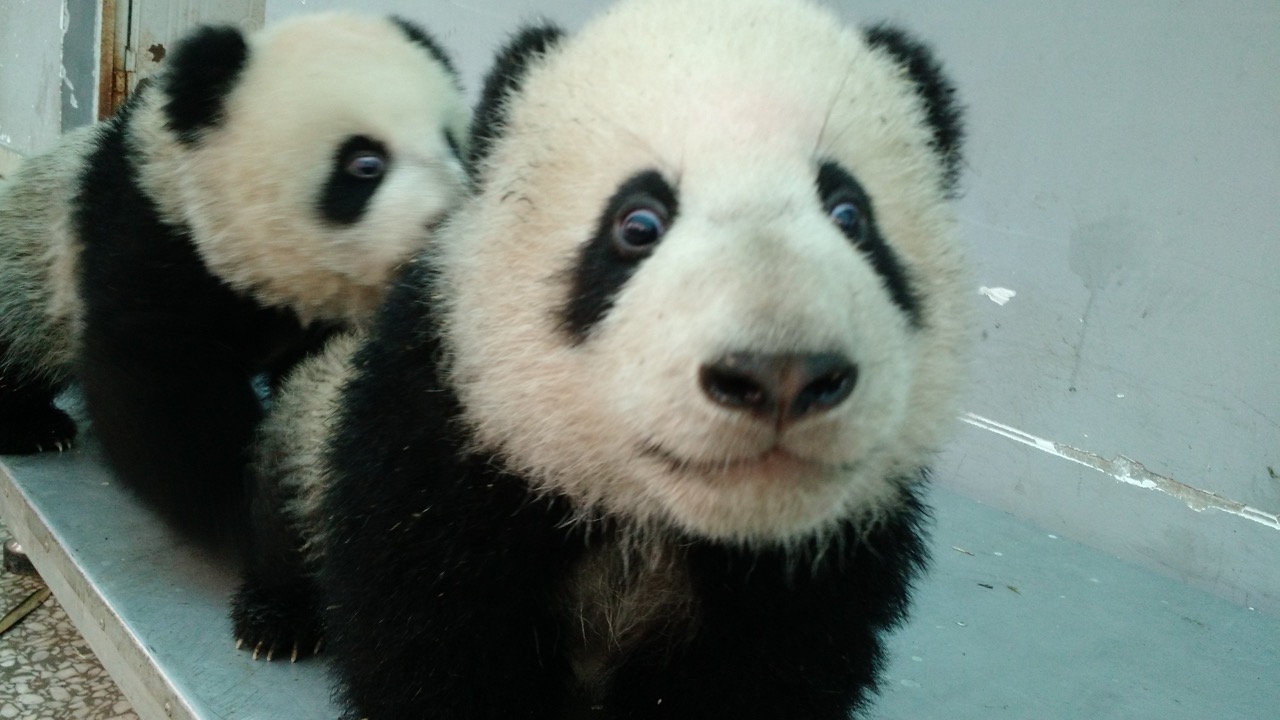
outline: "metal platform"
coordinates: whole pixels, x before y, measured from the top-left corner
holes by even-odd
[[[218,720],[244,719],[281,720],[337,717],[322,663],[254,662],[248,653],[235,650],[228,618],[228,599],[236,584],[235,573],[181,543],[119,487],[100,462],[96,446],[91,441],[70,453],[0,459],[0,517],[20,542],[53,593],[143,719]]]
[[[1014,518],[939,488],[932,495],[937,517],[934,570],[920,583],[912,622],[894,637],[882,696],[868,717],[890,720],[1011,720],[1071,718],[1098,720],[1258,720],[1276,717],[1280,707],[1280,621],[1046,534]],[[143,718],[287,720],[336,717],[322,662],[256,662],[233,646],[226,608],[235,574],[182,545],[113,482],[90,439],[75,451],[60,455],[3,458],[0,468],[0,516],[22,543],[50,587]]]

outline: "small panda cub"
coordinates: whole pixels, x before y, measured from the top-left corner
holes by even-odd
[[[922,479],[951,422],[971,329],[966,274],[952,207],[960,161],[960,120],[951,85],[924,46],[889,26],[854,29],[809,0],[622,0],[572,38],[544,26],[519,34],[497,59],[473,125],[477,187],[393,290],[364,341],[350,340],[285,395],[321,387],[318,404],[263,427],[278,455],[260,485],[261,506],[287,507],[277,558],[294,553],[297,582],[276,575],[276,591],[314,584],[340,688],[353,717],[841,719],[865,705],[883,661],[882,634],[905,617],[910,586],[926,559]],[[289,606],[267,604],[257,618],[290,619]]]
[[[74,373],[81,380],[88,414],[108,460],[122,478],[182,529],[199,538],[235,536],[245,513],[242,485],[246,453],[262,410],[251,380],[257,375],[278,376],[331,332],[368,316],[384,296],[396,268],[424,244],[467,185],[463,164],[469,113],[450,60],[424,31],[403,20],[338,13],[298,17],[248,37],[233,27],[201,27],[171,51],[165,70],[109,121],[74,134],[49,154],[28,160],[0,200],[0,453],[35,452],[69,445],[76,427],[51,401]]]

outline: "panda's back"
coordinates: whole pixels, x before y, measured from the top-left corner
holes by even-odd
[[[5,291],[0,292],[0,343],[11,346],[6,357],[23,361],[6,367],[4,371],[18,377],[43,375],[58,381],[64,379],[75,351],[82,308],[75,277],[81,249],[73,223],[73,212],[86,162],[101,138],[102,126],[89,126],[69,133],[49,152],[26,160],[17,174],[0,187],[0,263]]]

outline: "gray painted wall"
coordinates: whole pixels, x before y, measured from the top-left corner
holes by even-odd
[[[23,155],[46,149],[54,144],[61,131],[61,67],[62,11],[61,3],[44,0],[0,0],[0,150]]]
[[[62,39],[62,54],[61,113],[60,124],[62,132],[94,122],[97,118],[99,66],[100,30],[101,20],[97,0],[63,0],[65,29]]]
[[[1280,612],[1280,475],[1280,54],[1280,4],[1263,0],[1223,4],[1207,0],[1162,3],[1091,0],[1062,4],[991,0],[961,3],[940,0],[829,2],[851,17],[895,20],[932,42],[957,81],[969,110],[970,137],[961,229],[972,246],[982,327],[966,419],[937,467],[937,481],[1059,532],[1254,607]],[[426,25],[454,54],[473,94],[493,49],[520,21],[544,16],[574,27],[607,2],[532,0],[470,0],[464,3],[381,0],[363,6],[402,14]],[[267,20],[343,5],[339,0],[267,0]],[[978,293],[980,287],[1010,289],[1017,293],[1003,306]]]
[[[97,114],[101,25],[99,0],[0,0],[0,175],[16,166],[17,157],[39,153],[53,146],[62,132],[95,121]],[[264,0],[133,0],[118,3],[118,12],[129,25],[134,46],[125,53],[127,66],[140,78],[152,74],[158,65],[153,58],[164,55],[145,52],[146,48],[160,48],[172,42],[188,28],[201,22],[230,22],[252,29],[261,26]],[[108,27],[109,37],[116,30]]]

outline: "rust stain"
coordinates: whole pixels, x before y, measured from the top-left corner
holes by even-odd
[[[103,119],[111,115],[117,104],[115,89],[117,82],[115,72],[117,61],[115,50],[116,0],[104,0],[101,4],[101,34],[99,56],[98,119]]]

